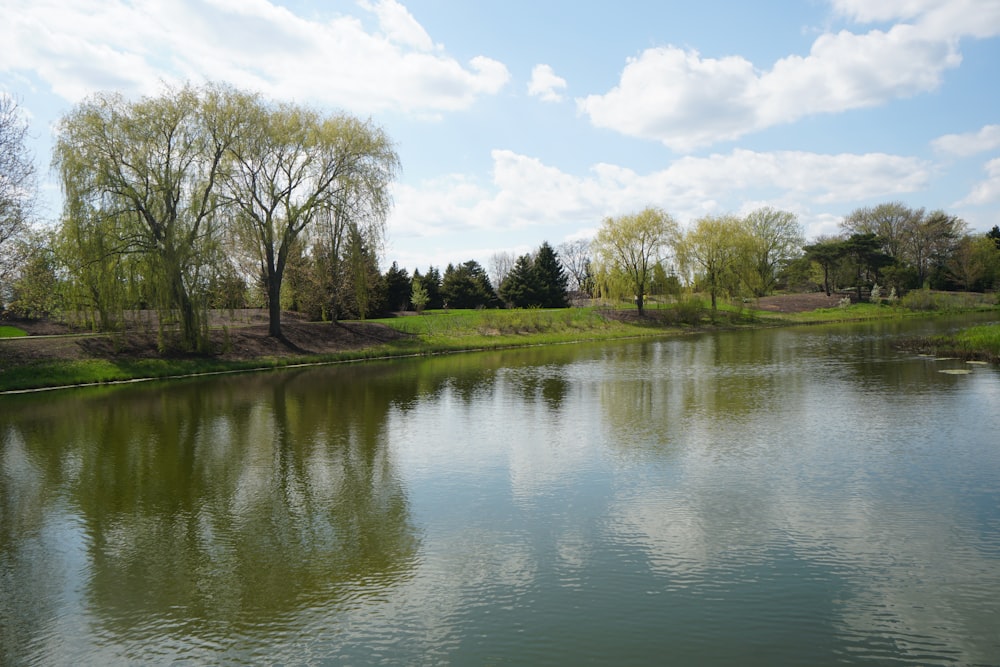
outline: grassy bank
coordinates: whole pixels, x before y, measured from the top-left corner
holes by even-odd
[[[752,304],[729,304],[711,316],[706,302],[690,298],[678,305],[649,308],[644,318],[631,309],[574,308],[551,310],[449,310],[372,321],[406,334],[397,340],[323,354],[286,354],[234,360],[210,356],[181,356],[150,358],[132,358],[125,355],[107,355],[91,358],[22,358],[13,353],[19,341],[0,341],[0,391],[69,386],[279,368],[305,364],[324,364],[370,359],[579,342],[673,335],[702,330],[927,316],[930,312],[901,304],[887,305],[860,304],[795,313],[777,313],[753,309]],[[960,343],[972,350],[984,346],[997,358],[998,327],[975,327]],[[936,312],[956,312],[980,309],[983,303],[938,302]]]
[[[954,334],[905,341],[901,347],[938,356],[946,356],[1000,363],[1000,324],[989,324],[966,328]]]
[[[23,330],[19,328],[11,326],[2,325],[0,328],[0,338],[24,337],[28,334]]]

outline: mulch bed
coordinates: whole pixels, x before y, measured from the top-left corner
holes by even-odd
[[[254,318],[231,321],[224,328],[212,329],[210,333],[212,357],[225,360],[250,360],[263,357],[286,357],[327,354],[367,347],[399,339],[406,335],[379,324],[359,322],[339,322],[333,323],[305,322],[293,315],[282,323],[283,340],[269,336],[266,316],[258,321]],[[23,329],[28,337],[0,339],[0,368],[47,360],[112,359],[132,359],[193,356],[176,353],[160,353],[155,325],[129,328],[123,333],[101,335],[80,331],[66,323],[44,320],[8,320],[3,323]]]

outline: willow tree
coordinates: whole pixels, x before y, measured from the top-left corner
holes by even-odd
[[[59,169],[65,196],[65,217],[71,217],[83,210],[92,211],[95,220],[115,219],[121,230],[116,244],[121,252],[142,254],[148,259],[151,275],[147,276],[163,320],[179,316],[182,348],[190,350],[203,348],[207,341],[207,323],[203,315],[202,293],[216,238],[219,207],[218,186],[224,156],[243,123],[243,110],[231,89],[214,86],[196,88],[189,86],[131,102],[118,94],[99,94],[80,103],[60,122],[53,163]]]
[[[680,262],[685,271],[696,274],[709,291],[713,313],[717,312],[717,297],[721,294],[728,292],[738,280],[738,267],[745,263],[746,235],[743,230],[742,221],[730,216],[706,216],[696,221],[693,227],[687,231],[679,245],[678,253]]]
[[[609,283],[608,276],[619,274],[633,291],[639,315],[643,314],[645,292],[652,274],[653,266],[664,257],[678,233],[678,225],[670,215],[658,208],[650,207],[636,214],[606,218],[591,245],[598,264],[598,272],[606,277],[600,282]],[[614,279],[609,282],[620,282]]]
[[[387,189],[398,168],[398,158],[386,133],[372,124],[347,115],[326,115],[292,104],[270,104],[258,97],[244,96],[243,103],[251,119],[226,155],[230,165],[224,178],[227,202],[231,205],[243,238],[257,255],[267,294],[269,313],[269,335],[281,338],[281,287],[290,252],[299,237],[313,230],[333,264],[340,258],[344,242],[362,235],[370,246],[381,239],[390,202]],[[324,267],[333,275],[338,274],[337,266]]]

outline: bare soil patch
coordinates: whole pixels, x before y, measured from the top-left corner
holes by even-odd
[[[235,313],[213,314],[210,333],[211,351],[207,356],[219,359],[237,361],[268,357],[288,357],[328,354],[369,347],[399,339],[406,335],[379,324],[359,322],[307,322],[292,313],[282,323],[283,340],[269,336],[266,314],[259,311],[239,311]],[[29,335],[25,337],[0,339],[0,368],[40,361],[95,359],[140,359],[144,358],[198,356],[160,352],[155,315],[144,314],[128,325],[124,332],[104,334],[82,332],[68,323],[45,320],[20,320],[4,322],[25,330]]]

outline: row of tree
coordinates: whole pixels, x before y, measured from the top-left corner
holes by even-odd
[[[642,313],[647,294],[675,291],[681,284],[702,288],[709,293],[713,311],[720,295],[741,293],[758,296],[770,293],[776,286],[782,271],[801,251],[803,240],[801,228],[794,214],[767,207],[759,209],[744,217],[730,216],[705,216],[684,232],[670,215],[658,208],[648,208],[637,214],[605,219],[592,244],[594,259],[594,284],[597,294],[613,298],[631,297]]]
[[[113,94],[98,95],[79,104],[60,122],[53,162],[61,178],[66,204],[58,226],[49,232],[28,233],[34,170],[23,143],[27,129],[10,98],[0,98],[0,301],[24,315],[43,314],[61,309],[92,314],[95,327],[114,330],[127,309],[156,308],[162,323],[177,321],[185,349],[198,349],[207,339],[208,308],[268,307],[271,334],[280,337],[282,309],[301,311],[316,319],[361,318],[401,309],[566,306],[569,292],[635,302],[641,312],[649,295],[678,294],[684,288],[708,292],[714,309],[720,296],[759,297],[784,285],[808,289],[856,288],[858,296],[875,282],[902,291],[920,286],[982,290],[995,288],[1000,280],[1000,228],[983,235],[970,234],[962,219],[893,202],[855,210],[841,222],[841,234],[806,245],[796,215],[765,206],[744,216],[705,216],[684,228],[658,207],[605,219],[594,239],[565,242],[556,249],[546,242],[530,254],[495,253],[488,271],[475,260],[410,275],[395,264],[383,275],[378,266],[389,206],[388,189],[399,162],[387,135],[371,123],[340,114],[325,115],[299,105],[274,103],[228,86],[171,89],[160,95],[132,102]]]
[[[184,349],[199,349],[207,339],[206,309],[218,293],[233,290],[248,275],[256,277],[267,299],[270,335],[281,337],[281,292],[289,261],[306,254],[326,280],[345,272],[365,273],[382,238],[389,205],[388,188],[399,163],[388,136],[378,127],[348,115],[327,115],[293,104],[275,104],[255,95],[224,86],[172,89],[159,96],[130,102],[118,94],[97,95],[74,108],[59,124],[54,159],[65,194],[65,208],[54,246],[76,289],[73,299],[96,312],[101,328],[112,328],[120,311],[141,302],[159,309],[162,321],[177,318]],[[354,300],[364,305],[364,289],[354,294]],[[335,300],[324,307],[335,310],[341,306]]]
[[[850,287],[859,299],[876,283],[901,293],[914,288],[985,290],[1000,286],[1000,229],[996,226],[986,234],[970,234],[964,221],[944,212],[910,208],[897,201],[855,210],[841,222],[841,234],[805,246],[800,226],[794,214],[764,206],[744,216],[704,216],[682,231],[670,215],[654,207],[635,214],[605,219],[590,247],[593,257],[579,264],[587,267],[594,293],[609,298],[632,298],[641,312],[647,294],[671,294],[682,286],[709,293],[713,311],[720,296],[761,297],[784,285],[803,290],[825,289],[827,293]]]

